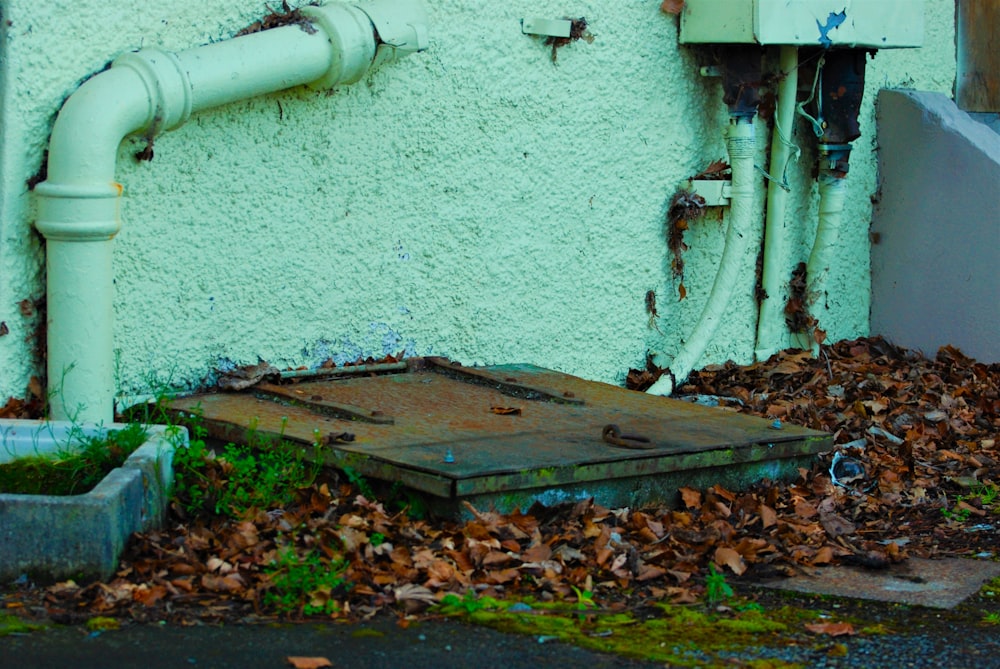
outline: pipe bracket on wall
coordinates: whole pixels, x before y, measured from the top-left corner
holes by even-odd
[[[522,34],[567,38],[571,37],[572,21],[564,19],[524,18],[521,21]]]
[[[726,206],[730,204],[732,188],[732,182],[729,180],[710,180],[698,179],[700,180],[689,180],[689,190],[694,194],[702,198],[704,201],[705,206]]]

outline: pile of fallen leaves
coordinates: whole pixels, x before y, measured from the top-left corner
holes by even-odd
[[[682,508],[606,509],[591,501],[501,514],[469,507],[469,521],[419,519],[364,494],[329,470],[286,508],[255,511],[243,519],[173,517],[168,529],[133,537],[116,576],[107,583],[61,583],[46,589],[38,606],[58,621],[99,614],[153,620],[253,621],[278,616],[275,606],[291,550],[301,564],[342,572],[342,586],[305,580],[299,603],[281,614],[294,619],[314,610],[335,618],[369,617],[380,611],[420,612],[449,594],[573,601],[585,597],[608,607],[640,605],[649,600],[695,601],[706,593],[704,577],[710,565],[729,576],[762,578],[849,560],[875,569],[916,556],[993,553],[1000,544],[997,515],[1000,505],[986,494],[1000,483],[996,439],[1000,426],[1000,366],[980,364],[947,346],[932,360],[875,338],[824,346],[819,357],[789,350],[753,366],[722,365],[695,372],[677,394],[734,410],[832,432],[837,449],[791,483],[762,482],[749,491],[681,489]],[[834,455],[855,465],[851,476],[834,479],[830,470]]]

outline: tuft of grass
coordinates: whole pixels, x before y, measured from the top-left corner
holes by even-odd
[[[972,487],[968,495],[958,495],[955,499],[956,509],[950,509],[942,506],[941,513],[947,520],[960,523],[966,522],[972,516],[972,509],[965,506],[956,506],[962,502],[971,502],[976,503],[989,514],[1000,514],[1000,504],[997,504],[1000,488],[991,483]]]
[[[97,436],[86,436],[80,429],[74,430],[69,444],[58,449],[54,454],[24,456],[0,465],[0,492],[16,494],[41,494],[62,496],[84,494],[90,491],[112,470],[121,466],[130,455],[146,441],[147,431],[142,424],[132,423],[120,430],[113,430]]]

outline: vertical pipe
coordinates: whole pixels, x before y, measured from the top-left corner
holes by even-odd
[[[49,319],[47,337],[50,342],[48,364],[50,395],[50,415],[60,419],[110,423],[113,416],[114,379],[113,372],[113,353],[110,347],[91,348],[91,343],[111,341],[113,321],[113,291],[100,289],[112,283],[112,245],[107,241],[81,241],[48,240],[46,247],[49,264],[47,279],[47,313],[74,313],[73,319]]]
[[[764,360],[785,347],[788,338],[784,318],[784,309],[788,298],[787,275],[781,263],[786,254],[785,212],[787,196],[785,177],[792,146],[791,142],[797,91],[798,49],[794,46],[781,46],[779,67],[782,78],[778,86],[774,125],[772,136],[770,163],[771,178],[768,183],[764,245],[761,284],[763,295],[759,308],[755,360]]]
[[[839,236],[847,189],[846,174],[833,169],[827,164],[821,164],[818,177],[819,207],[816,236],[807,265],[807,293],[811,316],[819,323],[823,323],[825,319],[825,306],[828,292],[827,281]],[[819,353],[819,345],[813,332],[809,343],[814,355]]]
[[[755,139],[752,117],[733,117],[728,130],[727,143],[732,175],[730,214],[723,255],[707,302],[695,328],[676,357],[667,365],[655,360],[658,366],[668,368],[670,373],[663,375],[646,391],[651,394],[670,395],[678,384],[685,380],[703,354],[718,328],[737,285],[739,272],[743,264],[751,236],[753,213],[755,174],[754,161]]]

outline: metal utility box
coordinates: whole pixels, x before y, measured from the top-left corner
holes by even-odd
[[[686,0],[680,22],[680,43],[788,45],[797,46],[884,48],[919,47],[923,43],[924,21],[923,0]]]

